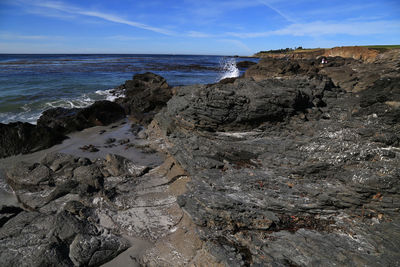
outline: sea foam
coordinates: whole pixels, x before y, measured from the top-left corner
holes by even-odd
[[[220,62],[220,66],[222,73],[218,80],[218,81],[222,80],[226,78],[230,78],[239,77],[240,72],[236,65],[236,61],[235,58],[222,58]]]

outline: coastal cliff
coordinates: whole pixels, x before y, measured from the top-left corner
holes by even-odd
[[[152,74],[138,75],[118,88],[126,96],[115,101],[123,107],[114,109],[117,115],[98,126],[112,123],[125,113],[134,117],[128,141],[107,139],[107,145],[98,148],[105,151],[113,144],[122,151],[134,148],[145,153],[159,152],[165,163],[154,165],[136,162],[112,153],[100,160],[61,154],[49,154],[35,163],[20,164],[7,170],[7,181],[17,196],[20,206],[2,206],[0,236],[1,264],[22,265],[100,266],[134,245],[126,240],[127,236],[136,236],[152,242],[151,248],[128,260],[127,265],[135,263],[147,266],[310,266],[318,265],[361,266],[396,266],[400,265],[400,59],[400,50],[393,50],[368,57],[344,58],[346,52],[340,50],[330,51],[325,65],[315,58],[262,58],[258,64],[250,66],[243,77],[226,79],[214,84],[186,86],[171,88],[162,77]],[[53,110],[46,113],[38,126],[56,129],[57,133],[66,134],[77,116],[59,116],[69,112]],[[85,116],[85,121],[94,121]]]
[[[351,58],[362,61],[371,63],[376,59],[378,55],[391,49],[386,48],[378,46],[373,47],[353,46],[345,46],[341,47],[337,47],[326,49],[321,48],[313,49],[298,49],[282,53],[270,52],[259,52],[254,55],[255,57],[266,58],[264,57],[271,58],[309,59],[315,59],[321,57],[334,57]]]

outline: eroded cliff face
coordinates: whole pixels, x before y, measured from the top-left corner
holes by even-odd
[[[258,53],[254,55],[262,58],[275,58],[280,59],[284,58],[289,59],[316,59],[322,56],[329,57],[337,57],[337,56],[345,58],[352,58],[357,60],[361,60],[365,62],[373,62],[380,53],[377,50],[365,47],[355,46],[349,46],[347,47],[336,47],[329,49],[315,49],[308,51],[306,50],[302,52],[297,52],[297,51],[286,53],[277,53],[279,54],[271,53]]]
[[[335,47],[330,49],[326,49],[323,55],[323,56],[330,57],[335,57],[337,56],[345,58],[352,58],[357,60],[361,60],[367,62],[373,62],[379,54],[378,50],[371,49],[364,47],[352,46],[350,47]]]
[[[267,78],[289,79],[295,77],[304,77],[308,78],[323,77],[329,78],[336,86],[349,92],[359,92],[364,90],[373,84],[377,80],[381,78],[394,77],[398,77],[400,70],[400,49],[394,49],[387,52],[377,55],[374,61],[368,62],[359,59],[345,58],[338,56],[327,58],[328,63],[322,65],[320,59],[290,59],[262,58],[257,65],[251,66],[245,73],[244,77],[260,81]]]

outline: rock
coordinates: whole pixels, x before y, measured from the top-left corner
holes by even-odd
[[[44,111],[43,113],[37,122],[38,126],[46,126],[64,134],[82,130],[89,127],[107,125],[125,117],[125,113],[121,106],[113,102],[103,100],[105,101],[96,101],[95,103],[88,107],[80,109],[74,108],[75,109],[55,108]]]
[[[184,127],[188,129],[200,129],[218,131],[237,129],[251,129],[265,122],[276,122],[283,121],[287,118],[305,110],[313,106],[312,100],[313,96],[313,91],[317,91],[318,85],[310,85],[309,82],[302,80],[266,80],[258,82],[248,79],[240,79],[231,84],[197,85],[184,87],[180,88],[176,96],[169,101],[165,116],[172,120],[175,125],[170,127]],[[158,116],[164,116],[162,111]],[[317,98],[322,96],[314,96]]]
[[[130,175],[136,177],[142,176],[145,173],[149,170],[149,167],[145,166],[136,165],[131,161],[121,156],[113,154],[109,154],[107,155],[106,156],[106,170],[113,176]]]
[[[373,266],[377,263],[386,266],[399,265],[400,209],[399,151],[397,147],[399,138],[398,109],[398,75],[391,72],[393,60],[377,61],[373,64],[335,58],[331,61],[331,68],[345,69],[361,66],[362,70],[353,73],[365,75],[372,70],[383,70],[374,81],[366,80],[360,93],[352,93],[334,85],[328,74],[322,74],[319,66],[311,65],[312,61],[297,61],[287,64],[277,61],[277,68],[270,62],[258,64],[271,65],[271,70],[260,68],[255,81],[245,78],[236,79],[233,83],[180,87],[164,110],[156,115],[148,131],[150,139],[165,140],[159,145],[186,170],[191,178],[187,192],[177,198],[177,202],[196,224],[199,235],[205,242],[203,249],[223,264],[229,266],[263,266],[358,265]],[[265,73],[275,73],[278,79],[266,79]],[[303,80],[303,76],[314,79]]]
[[[14,190],[22,188],[27,188],[36,187],[44,185],[49,185],[52,181],[52,172],[47,166],[39,164],[27,164],[23,162],[19,162],[14,166],[8,170],[6,174],[7,182],[12,186]]]
[[[95,226],[87,221],[79,220],[67,212],[63,211],[56,214],[44,214],[37,212],[22,212],[7,222],[0,230],[0,265],[5,266],[71,266],[78,262],[82,264],[93,266],[97,266],[111,259],[128,247],[127,241],[110,234],[107,236],[103,236],[98,233]],[[97,241],[97,245],[88,252],[88,247],[84,247],[80,250],[76,249],[77,244],[76,240],[80,240],[86,244],[93,244],[93,240]],[[77,245],[84,245],[81,242]]]
[[[241,62],[237,62],[236,65],[239,69],[246,69],[252,66],[257,64],[256,62],[248,61],[239,61]]]
[[[1,158],[13,155],[31,153],[43,149],[47,148],[59,143],[66,138],[63,134],[53,131],[45,125],[41,126],[37,125],[38,126],[27,123],[18,122],[14,123],[4,124],[0,123],[0,158]]]
[[[79,149],[90,152],[98,152],[99,150],[98,148],[91,144],[87,145],[82,146],[84,147],[79,147]]]
[[[110,259],[115,257],[122,251],[128,248],[130,244],[126,241],[121,243],[121,239],[115,237],[111,235],[104,237],[93,237],[89,235],[83,234],[78,234],[73,241],[70,246],[70,250],[69,255],[73,263],[77,266],[98,266],[106,262]]]
[[[172,96],[172,90],[163,77],[149,72],[135,75],[132,80],[129,80],[116,89],[124,92],[125,97],[115,100],[124,107],[127,114],[131,114],[140,124],[148,124],[156,113],[163,107],[165,106],[167,102]]]
[[[124,139],[122,139],[118,140],[118,144],[120,145],[124,145],[129,143],[130,141],[130,139],[126,138]]]
[[[105,144],[110,144],[115,142],[117,140],[114,138],[107,138],[105,142]]]
[[[99,168],[99,167],[94,164],[90,165],[77,167],[74,171],[73,176],[75,180],[79,183],[83,191],[84,192],[89,193],[101,190],[103,187],[104,182],[104,178],[103,174]]]

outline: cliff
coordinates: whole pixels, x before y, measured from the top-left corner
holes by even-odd
[[[276,53],[260,52],[254,55],[254,56],[262,58],[266,57],[271,58],[279,58],[302,59],[314,59],[318,58],[322,56],[327,57],[335,57],[337,56],[345,58],[352,58],[358,60],[362,60],[366,62],[373,62],[380,53],[390,50],[391,49],[377,46],[372,48],[359,46],[347,46],[343,47],[336,47],[328,49],[304,49],[291,51],[284,53]]]

